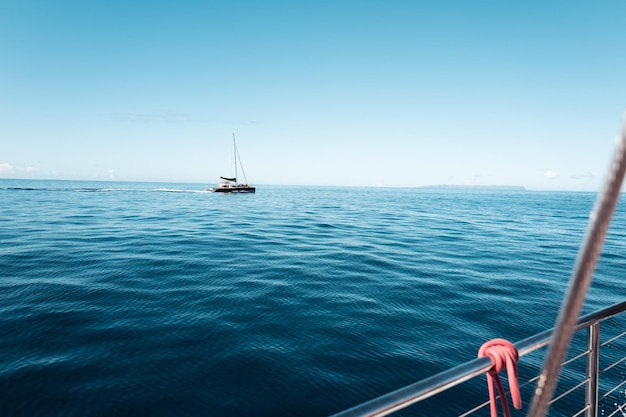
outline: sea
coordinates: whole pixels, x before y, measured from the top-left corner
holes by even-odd
[[[384,188],[257,186],[257,193],[232,195],[207,192],[202,184],[29,180],[0,179],[0,416],[328,416],[476,358],[480,344],[497,337],[516,342],[554,326],[596,198],[596,193],[462,188]],[[626,201],[619,203],[582,311],[587,314],[625,300]],[[478,377],[452,396],[437,396],[398,415],[435,416],[454,415],[487,399],[486,379]]]

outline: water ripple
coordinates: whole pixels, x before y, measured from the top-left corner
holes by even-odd
[[[4,394],[0,414],[15,415],[88,415],[312,415],[327,415],[471,359],[484,340],[500,336],[516,341],[552,326],[593,204],[593,195],[585,193],[485,192],[448,192],[417,190],[263,187],[253,196],[219,196],[188,185],[134,184],[12,183],[0,185],[0,271],[0,389]],[[585,309],[596,309],[619,301],[626,215],[618,210]]]

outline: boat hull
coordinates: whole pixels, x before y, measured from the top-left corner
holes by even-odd
[[[216,188],[211,190],[211,191],[221,193],[255,193],[255,187],[225,187],[223,188]]]

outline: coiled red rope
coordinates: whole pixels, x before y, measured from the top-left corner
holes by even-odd
[[[496,395],[494,385],[498,388],[499,393],[502,403],[503,412],[505,417],[510,417],[510,413],[504,389],[498,375],[500,371],[506,368],[510,391],[513,404],[516,409],[521,409],[522,405],[518,379],[517,364],[519,357],[518,351],[513,344],[504,339],[493,339],[483,344],[480,348],[478,353],[478,357],[482,357],[487,356],[491,358],[493,366],[487,373],[488,388],[489,392],[491,417],[497,417],[497,410]]]

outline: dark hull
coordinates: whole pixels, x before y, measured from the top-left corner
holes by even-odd
[[[255,193],[255,187],[227,187],[229,188],[223,187],[225,188],[217,188],[213,189],[213,192],[224,193]]]

